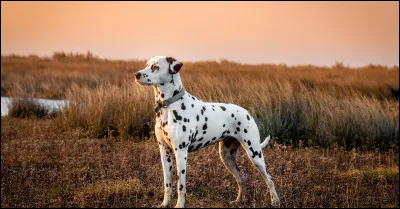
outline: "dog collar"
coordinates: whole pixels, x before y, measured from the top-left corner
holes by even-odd
[[[168,99],[161,102],[157,102],[158,104],[155,109],[156,114],[157,113],[159,112],[161,108],[165,108],[169,106],[171,104],[175,102],[181,98],[185,93],[185,90],[182,88],[176,95]]]

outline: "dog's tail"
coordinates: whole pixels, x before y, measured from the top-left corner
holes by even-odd
[[[261,143],[261,147],[262,149],[266,147],[270,140],[270,136],[269,136],[264,140],[265,141]]]

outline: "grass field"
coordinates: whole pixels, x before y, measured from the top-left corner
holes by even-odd
[[[35,110],[28,114],[22,114],[30,104],[13,107],[16,114],[1,119],[1,187],[2,207],[151,207],[161,203],[163,192],[162,168],[157,145],[152,132],[154,128],[154,98],[152,88],[140,86],[134,82],[133,73],[143,68],[145,60],[121,61],[100,59],[90,54],[68,54],[60,52],[48,58],[34,56],[1,56],[1,96],[69,99],[71,104],[62,113],[43,118],[43,110],[37,107],[40,117],[35,117]],[[235,103],[249,110],[259,126],[262,138],[268,135],[273,136],[272,145],[264,150],[268,171],[272,176],[284,207],[399,207],[399,103],[393,96],[392,89],[399,89],[399,68],[371,65],[360,68],[349,68],[340,63],[330,67],[271,65],[248,65],[222,60],[221,61],[185,62],[180,74],[186,90],[204,101]],[[187,207],[234,207],[227,203],[236,198],[237,187],[233,177],[227,172],[220,161],[216,144],[189,155],[187,182]],[[268,190],[261,176],[253,167],[241,149],[238,154],[238,163],[248,180],[248,201],[239,207],[270,207]],[[176,175],[173,192],[176,197]]]
[[[56,126],[52,119],[39,120],[35,119],[21,119],[3,118],[1,130],[2,176],[2,207],[152,207],[162,202],[163,186],[162,170],[158,147],[154,137],[150,140],[121,140],[117,138],[101,139],[91,137],[87,132],[80,129],[64,130]],[[398,151],[391,149],[384,153],[358,150],[348,151],[338,148],[327,149],[315,148],[284,149],[277,145],[264,150],[268,171],[272,176],[284,207],[399,207],[399,192]],[[218,145],[212,145],[189,155],[187,181],[187,207],[232,207],[228,202],[236,198],[237,188],[235,180],[226,170],[219,158]],[[238,154],[238,165],[248,180],[248,202],[238,206],[248,207],[271,207],[269,199],[268,189],[261,175],[252,165],[241,148]],[[174,195],[173,204],[176,200],[176,172],[174,172]]]

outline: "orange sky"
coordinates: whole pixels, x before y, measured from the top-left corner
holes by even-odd
[[[169,55],[183,61],[208,60],[218,60],[222,58],[245,63],[284,63],[290,65],[300,64],[333,65],[337,60],[347,65],[356,66],[374,64],[399,65],[399,2],[393,2],[5,2],[1,1],[1,55],[13,53],[25,54],[51,55],[54,51],[77,52],[85,52],[89,50],[98,56],[113,59],[147,59],[155,55]]]

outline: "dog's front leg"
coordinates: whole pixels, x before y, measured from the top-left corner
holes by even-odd
[[[175,208],[182,208],[185,206],[186,188],[186,175],[187,171],[186,168],[188,152],[187,147],[181,145],[175,152],[176,163],[177,167],[178,181],[178,199]]]
[[[171,177],[172,167],[172,150],[168,147],[165,146],[167,145],[159,144],[161,158],[164,176],[164,198],[162,204],[158,206],[164,208],[167,208],[169,204],[171,199],[172,189],[172,181]]]

